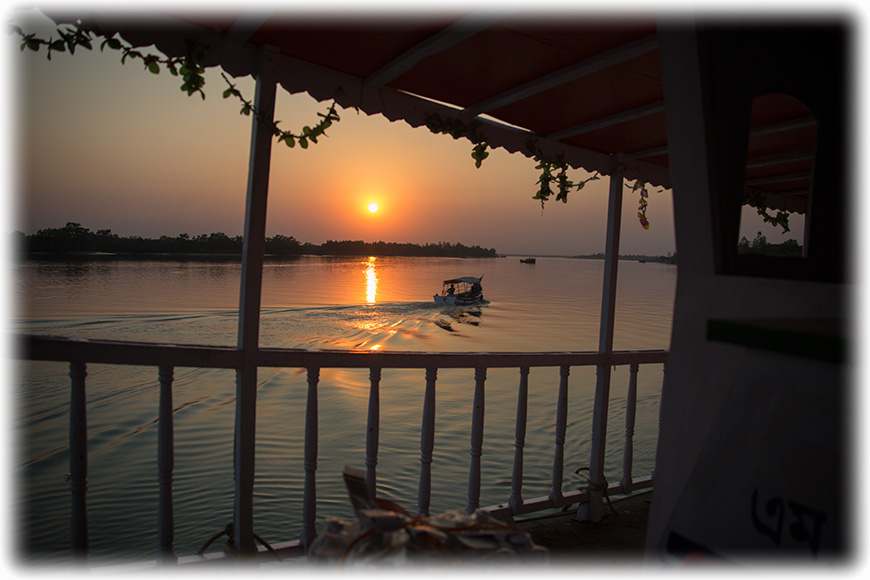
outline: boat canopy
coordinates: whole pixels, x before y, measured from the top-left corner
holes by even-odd
[[[446,280],[442,283],[446,284],[467,283],[469,284],[480,283],[482,278],[473,277],[467,276],[468,277],[463,277],[452,279]]]

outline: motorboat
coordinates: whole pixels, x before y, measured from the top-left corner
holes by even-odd
[[[445,280],[443,282],[442,293],[434,295],[435,304],[452,305],[468,305],[479,304],[484,301],[481,283],[482,277],[474,277],[469,276]]]
[[[522,263],[535,264],[536,262],[536,258],[532,257],[531,257],[524,259],[520,259],[521,264]]]

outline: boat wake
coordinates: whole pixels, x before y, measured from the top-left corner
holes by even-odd
[[[296,309],[276,309],[263,312],[261,342],[262,346],[312,349],[317,348],[365,350],[401,350],[408,351],[440,349],[450,345],[444,345],[445,335],[465,336],[464,332],[482,323],[482,305],[467,307],[438,305],[430,302],[413,302]]]

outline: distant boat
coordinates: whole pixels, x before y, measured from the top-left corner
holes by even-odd
[[[520,262],[523,263],[535,264],[536,262],[536,258],[530,257],[525,259],[520,259]]]
[[[435,304],[452,305],[471,305],[483,302],[483,298],[481,282],[482,278],[468,276],[443,281],[442,293],[434,295]]]

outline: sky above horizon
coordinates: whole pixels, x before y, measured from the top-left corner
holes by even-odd
[[[139,62],[120,63],[120,53],[112,50],[54,54],[49,62],[44,52],[18,51],[19,39],[10,35],[5,42],[14,44],[11,56],[15,169],[12,229],[29,233],[75,221],[92,230],[109,229],[122,236],[158,237],[223,232],[232,236],[243,233],[251,118],[239,114],[239,101],[221,98],[226,86],[217,68],[206,71],[205,100],[179,91],[180,80],[163,70],[158,76],[145,71]],[[327,131],[328,136],[306,150],[273,143],[266,235],[284,234],[317,245],[329,239],[424,243],[445,241],[494,248],[501,253],[576,255],[604,252],[608,185],[606,177],[570,194],[567,205],[550,200],[543,209],[534,196],[538,174],[532,159],[493,149],[481,168],[474,168],[471,143],[352,110],[338,109],[342,119]],[[653,190],[647,213],[651,228],[644,231],[638,223],[636,194],[624,190],[621,254],[665,255],[674,251],[673,214],[670,191]],[[279,87],[276,114],[283,128],[297,131],[304,125],[314,125],[329,106],[304,94],[290,95]],[[27,31],[51,35],[55,25],[43,18],[15,20]],[[249,77],[233,80],[246,98],[253,99],[254,81]],[[576,182],[590,174],[574,169],[571,176]],[[772,230],[767,235],[771,242],[786,239]],[[378,203],[378,212],[368,211],[370,203]]]

